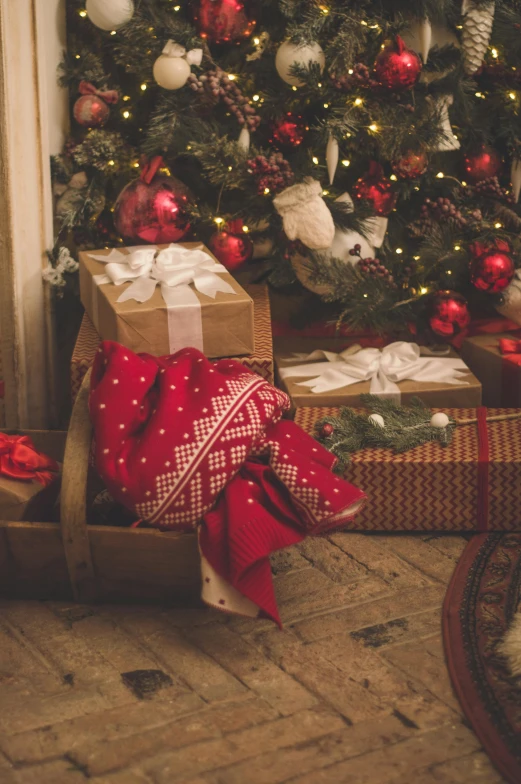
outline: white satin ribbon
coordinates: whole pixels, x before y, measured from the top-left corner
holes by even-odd
[[[338,354],[326,351],[318,350],[308,354],[295,354],[287,360],[309,363],[279,369],[281,379],[312,376],[309,381],[298,382],[298,386],[308,386],[314,394],[324,393],[362,382],[370,381],[370,393],[400,402],[401,394],[397,385],[400,381],[409,380],[420,383],[433,382],[454,385],[468,384],[461,378],[468,369],[462,359],[435,355],[422,356],[419,345],[400,341],[391,344],[383,349],[371,348],[363,349],[359,346],[353,346]]]
[[[171,40],[169,40],[161,52],[166,56],[184,58],[190,66],[195,65],[200,66],[202,61],[203,53],[203,49],[199,48],[191,50],[187,52],[185,48]]]
[[[110,283],[118,286],[126,282],[132,283],[116,301],[120,304],[132,299],[140,303],[148,302],[153,295],[158,284],[161,288],[161,293],[167,307],[170,353],[189,346],[203,350],[203,334],[201,305],[194,290],[215,299],[218,292],[235,295],[237,293],[229,283],[219,276],[227,273],[225,267],[214,260],[201,246],[191,250],[172,243],[167,249],[160,250],[155,246],[136,246],[127,248],[127,253],[114,249],[107,255],[89,254],[91,258],[106,264],[106,274],[93,276],[95,286]]]

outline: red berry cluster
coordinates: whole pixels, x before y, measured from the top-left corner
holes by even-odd
[[[257,189],[259,194],[263,194],[267,187],[271,193],[278,193],[293,183],[294,178],[294,174],[289,163],[285,159],[281,153],[277,152],[271,154],[268,158],[263,155],[259,155],[247,161],[248,168],[248,172],[254,175],[257,179]]]
[[[247,127],[251,131],[255,131],[259,126],[261,119],[242,92],[234,80],[230,79],[227,73],[219,68],[207,72],[199,77],[192,73],[188,79],[188,83],[191,89],[200,94],[204,94],[215,101],[221,99],[224,103],[235,116],[240,125]]]
[[[376,80],[372,79],[370,70],[364,63],[358,63],[353,66],[352,73],[344,74],[338,76],[335,74],[330,74],[335,87],[343,91],[348,92],[357,87],[378,88],[379,84]]]
[[[464,228],[467,224],[467,220],[462,214],[455,204],[448,197],[440,197],[434,201],[427,197],[422,207],[419,226],[422,231],[431,229],[434,223],[444,222],[450,220],[454,221],[458,228]]]
[[[505,188],[502,188],[497,177],[496,176],[482,180],[467,190],[470,196],[473,193],[477,195],[488,196],[502,200],[508,203],[515,203],[515,200],[512,194],[507,192]]]
[[[385,266],[379,260],[372,258],[361,259],[361,244],[355,244],[354,248],[349,251],[350,256],[358,256],[360,260],[358,261],[357,266],[363,274],[384,279],[393,288],[397,287],[393,276]]]

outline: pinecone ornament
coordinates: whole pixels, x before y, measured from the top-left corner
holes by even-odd
[[[489,44],[494,20],[495,6],[495,0],[479,8],[473,0],[463,0],[462,10],[463,20],[462,42],[464,54],[464,66],[467,74],[471,75],[478,71],[482,64],[485,53]]]

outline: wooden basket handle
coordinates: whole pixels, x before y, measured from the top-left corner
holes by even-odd
[[[90,450],[92,437],[92,427],[88,410],[91,370],[90,368],[84,378],[73,408],[66,443],[62,480],[61,501],[61,528],[63,545],[74,598],[77,601],[89,602],[95,600],[99,594],[97,581],[92,560],[86,517],[87,483]]]

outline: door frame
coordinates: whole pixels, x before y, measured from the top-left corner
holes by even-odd
[[[5,391],[4,399],[6,426],[12,428],[46,428],[56,421],[55,400],[55,347],[53,324],[52,294],[42,278],[42,271],[47,264],[46,252],[53,245],[53,201],[50,170],[50,154],[59,152],[66,133],[67,95],[56,83],[56,68],[61,56],[65,37],[64,0],[0,0],[0,343]]]

